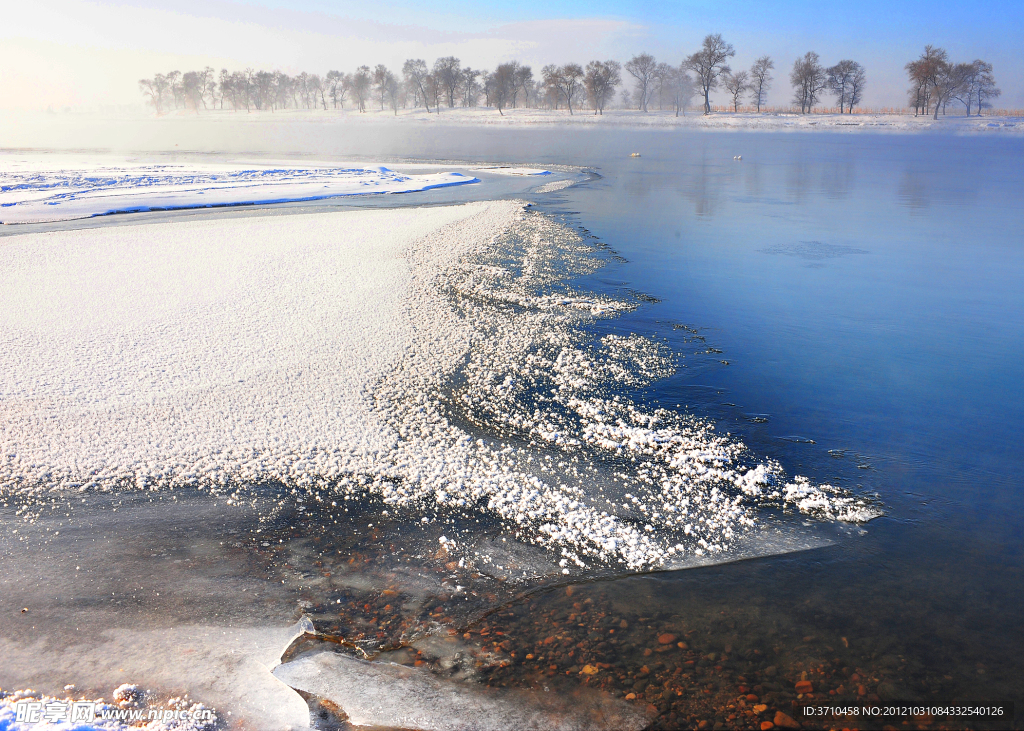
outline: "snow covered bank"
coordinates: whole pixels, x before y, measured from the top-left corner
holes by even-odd
[[[695,108],[678,117],[673,112],[654,110],[644,113],[633,110],[606,110],[602,116],[585,111],[570,115],[564,110],[530,109],[510,109],[500,115],[492,109],[482,108],[466,109],[458,108],[427,115],[422,109],[402,112],[397,118],[387,115],[368,114],[334,118],[346,124],[378,124],[382,125],[421,124],[462,126],[509,127],[568,127],[582,130],[615,128],[720,130],[786,132],[791,131],[877,132],[892,133],[923,132],[944,132],[958,134],[1024,134],[1024,117],[989,116],[973,117],[951,114],[935,120],[928,115],[870,114],[803,114],[784,112],[762,114],[718,112],[705,116]],[[306,111],[296,111],[295,120],[308,119]]]
[[[357,168],[353,167],[249,166],[226,164],[117,164],[75,161],[58,166],[42,158],[4,157],[0,173],[0,224],[27,223],[69,220],[113,213],[317,200],[341,196],[416,192],[434,188],[480,182],[476,178],[453,172],[409,175],[398,173],[385,167]]]
[[[413,210],[383,210],[129,226],[18,236],[4,240],[0,282],[0,483],[70,487],[145,486],[341,476],[373,469],[379,455],[393,449],[395,436],[370,409],[367,389],[399,358],[411,338],[412,321],[403,310],[411,271],[403,253],[412,243],[439,228],[475,215],[503,222],[509,205],[474,205]]]

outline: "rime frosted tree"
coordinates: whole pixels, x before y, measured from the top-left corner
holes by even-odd
[[[801,107],[801,113],[809,113],[820,100],[820,94],[826,89],[828,77],[820,62],[820,58],[817,53],[809,52],[796,61],[790,76],[791,83],[794,89],[794,98],[793,103]]]
[[[734,74],[730,72],[723,74],[722,78],[724,87],[730,96],[735,114],[738,110],[741,97],[750,90],[749,74],[745,71],[740,71]]]
[[[711,114],[710,92],[717,88],[719,78],[722,74],[731,72],[731,68],[726,63],[727,59],[735,55],[735,51],[732,45],[724,41],[721,34],[712,34],[705,37],[701,50],[688,57],[684,63],[687,68],[695,73],[696,78],[704,97],[704,114]]]
[[[752,100],[756,105],[758,114],[760,113],[762,105],[766,103],[767,93],[773,80],[770,72],[774,69],[774,63],[770,56],[765,55],[758,58],[752,66],[750,71],[751,83],[750,87],[752,94]]]
[[[613,97],[615,88],[621,84],[621,65],[616,61],[592,61],[588,63],[585,70],[584,83],[588,99],[594,110],[595,115],[603,115],[603,110],[609,100]]]
[[[624,66],[625,70],[636,80],[635,95],[638,110],[647,112],[654,79],[657,72],[657,63],[653,55],[642,53],[631,58]]]
[[[851,60],[842,60],[826,70],[828,90],[834,94],[840,106],[840,113],[852,113],[852,109],[861,101],[866,79],[865,69],[860,64]]]

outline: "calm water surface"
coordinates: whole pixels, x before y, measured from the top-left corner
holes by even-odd
[[[698,350],[670,325],[681,322],[698,331],[721,355],[699,357],[657,390],[656,397],[713,416],[757,451],[777,457],[789,470],[880,495],[888,515],[869,524],[866,534],[827,549],[746,564],[622,581],[615,591],[642,593],[666,612],[683,605],[692,613],[759,607],[742,633],[772,635],[783,625],[792,645],[826,632],[848,637],[851,654],[845,660],[890,675],[889,695],[924,700],[1024,699],[1022,568],[1022,347],[1024,343],[1024,202],[1024,149],[1019,141],[938,137],[771,136],[767,135],[638,135],[627,142],[644,156],[630,160],[609,144],[594,156],[603,178],[565,197],[589,229],[629,261],[605,275],[661,299],[614,325],[667,337],[684,353]]]

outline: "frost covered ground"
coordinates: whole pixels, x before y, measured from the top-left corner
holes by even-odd
[[[9,224],[60,221],[116,213],[318,200],[340,196],[405,193],[478,182],[475,178],[455,172],[420,174],[402,174],[382,166],[371,167],[239,165],[223,163],[155,164],[108,163],[77,160],[68,165],[65,159],[53,164],[40,157],[5,156],[0,171],[0,223]]]

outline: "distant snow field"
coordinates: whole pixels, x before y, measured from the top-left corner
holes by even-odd
[[[37,158],[7,157],[0,169],[0,224],[47,222],[84,218],[112,213],[316,200],[340,196],[415,192],[441,187],[480,182],[475,178],[456,172],[438,172],[423,174],[401,174],[385,167],[286,166],[282,167],[229,164],[150,164],[69,162],[62,157],[59,167]]]

